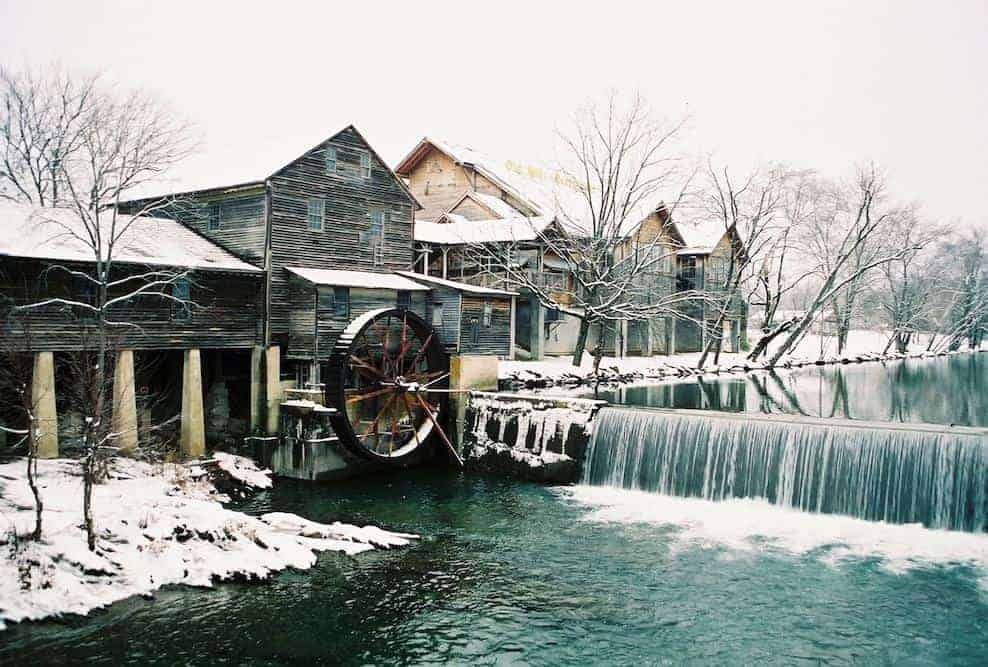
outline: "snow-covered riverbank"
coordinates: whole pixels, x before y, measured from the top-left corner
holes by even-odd
[[[22,460],[0,466],[0,630],[5,623],[70,614],[84,614],[132,595],[148,595],[167,583],[209,587],[215,580],[261,579],[288,567],[303,569],[313,566],[320,551],[337,551],[350,555],[371,549],[404,546],[417,536],[337,523],[322,525],[288,513],[269,513],[256,518],[225,508],[221,503],[228,500],[212,480],[220,473],[230,487],[267,488],[271,483],[269,472],[258,470],[250,460],[220,453],[209,463],[152,465],[127,459],[115,460],[109,480],[94,489],[94,511],[99,537],[97,551],[89,552],[82,526],[82,482],[77,461],[63,460],[39,461],[39,478],[44,504],[44,530],[41,542],[26,540],[34,525],[33,503]]]
[[[696,367],[701,354],[696,352],[646,357],[603,357],[600,366],[600,381],[605,384],[627,384],[651,381],[674,380],[698,375],[738,373],[768,369],[764,357],[757,362],[748,361],[746,352],[722,353],[718,365],[709,364],[702,371]],[[880,331],[854,330],[843,354],[837,355],[832,338],[810,334],[803,339],[794,352],[784,357],[777,368],[789,368],[817,364],[858,363],[868,361],[888,361],[909,358],[922,358],[953,354],[964,354],[972,351],[966,347],[956,352],[927,352],[925,340],[917,340],[906,353],[883,352],[888,335]],[[593,358],[588,353],[580,366],[573,366],[571,356],[548,358],[542,361],[501,361],[499,367],[499,379],[503,389],[537,389],[551,387],[579,387],[589,383],[593,376]]]

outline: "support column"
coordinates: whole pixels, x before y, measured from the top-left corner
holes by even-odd
[[[516,299],[518,298],[512,295],[510,305],[510,320],[509,349],[508,360],[515,360],[516,326]]]
[[[250,376],[249,431],[252,436],[258,428],[264,427],[266,410],[263,402],[264,394],[264,346],[253,346],[251,350],[250,369]]]
[[[544,360],[545,330],[545,309],[538,299],[532,296],[530,301],[531,305],[530,309],[531,315],[530,328],[530,351],[532,360]]]
[[[627,341],[629,329],[629,322],[626,320],[620,320],[615,330],[616,336],[617,338],[615,342],[615,356],[619,358],[623,358],[627,356],[628,345]]]
[[[279,427],[280,405],[282,398],[282,391],[280,379],[280,346],[270,346],[265,351],[265,384],[266,418],[265,430],[268,435],[277,435]]]
[[[112,429],[116,434],[115,443],[122,454],[129,455],[135,453],[138,443],[138,429],[135,387],[133,350],[123,350],[118,353],[114,372],[112,418]]]
[[[668,318],[666,318],[667,354],[670,355],[676,354],[676,320],[673,316]]]
[[[58,433],[58,423],[55,396],[54,361],[53,352],[40,352],[35,354],[33,366],[32,383],[32,401],[38,433],[36,443],[38,458],[57,458],[59,454]]]
[[[644,329],[643,351],[642,349],[643,356],[650,357],[654,354],[654,343],[653,339],[654,335],[655,323],[654,319],[650,318],[643,321],[642,325]]]
[[[205,452],[205,438],[201,362],[200,351],[196,349],[184,350],[182,396],[182,407],[180,445],[181,454],[185,458],[195,458],[203,456]]]

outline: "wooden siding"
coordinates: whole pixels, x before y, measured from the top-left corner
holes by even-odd
[[[442,309],[442,324],[437,327],[444,347],[449,353],[457,353],[460,343],[461,298],[460,291],[434,286],[427,299],[428,306],[426,310],[426,322],[432,326],[432,305],[439,303]]]
[[[276,341],[289,335],[292,329],[288,266],[325,269],[389,271],[410,269],[413,263],[412,214],[413,202],[386,166],[376,159],[356,132],[348,129],[310,151],[271,177],[271,301],[270,324],[272,336]],[[385,231],[385,243],[380,265],[375,263],[374,254],[360,234],[371,229],[371,211],[376,208],[389,213]],[[325,217],[322,230],[310,230],[307,221],[307,203],[310,198],[325,199]],[[349,166],[344,174],[326,174],[325,151],[327,146],[336,147],[338,163]],[[359,151],[366,151],[372,155],[372,175],[366,180],[353,170],[359,163]],[[393,293],[388,302],[394,303]]]
[[[167,205],[154,211],[154,216],[165,217],[179,221],[249,262],[263,268],[266,227],[264,206],[265,194],[262,186],[246,193],[180,195]],[[210,230],[208,223],[215,207],[219,214],[219,228]],[[140,210],[141,202],[121,205],[123,212],[135,212]]]
[[[460,354],[494,355],[505,357],[509,356],[511,318],[510,314],[511,302],[506,298],[485,298],[479,295],[463,293],[462,298],[460,334]],[[491,326],[484,326],[483,321],[484,304],[488,300],[492,305],[492,313]],[[477,335],[475,340],[474,333],[475,326]]]
[[[261,342],[260,314],[258,306],[262,285],[262,275],[199,271],[190,275],[190,298],[196,305],[187,318],[176,318],[174,302],[161,297],[147,296],[111,307],[110,319],[131,322],[140,327],[113,327],[111,347],[121,349],[246,348]],[[94,328],[85,309],[57,304],[40,309],[31,309],[28,321],[20,313],[5,319],[0,335],[5,346],[33,350],[68,351],[94,348]],[[81,300],[81,285],[53,271],[40,278],[47,265],[38,261],[6,258],[0,262],[0,307],[7,308],[53,297]],[[120,267],[115,279],[142,272],[141,267]],[[81,271],[90,270],[85,264],[70,266]],[[128,285],[133,289],[139,283],[133,282]]]

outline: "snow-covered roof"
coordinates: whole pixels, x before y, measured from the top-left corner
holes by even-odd
[[[113,261],[121,263],[257,273],[263,273],[262,269],[244,261],[178,222],[168,219],[117,214],[115,230],[122,230],[114,248]],[[86,240],[88,236],[84,222],[72,209],[45,208],[13,203],[0,203],[0,255],[59,261],[94,262],[94,252]],[[104,236],[109,236],[114,222],[112,210],[107,210],[100,214],[99,225]]]
[[[434,276],[429,276],[407,271],[399,271],[398,274],[423,283],[444,287],[467,293],[507,297],[516,296],[517,292],[484,287],[469,284],[461,282],[444,279]]]
[[[419,283],[415,282],[395,273],[381,273],[365,271],[361,271],[326,269],[315,269],[299,267],[285,267],[289,272],[315,285],[334,286],[340,286],[369,289],[379,289],[409,291],[428,291],[428,288]]]
[[[677,222],[676,226],[685,240],[686,246],[679,254],[709,254],[726,234],[724,223],[716,220],[702,220],[704,221]],[[692,249],[691,253],[684,253],[688,249]]]
[[[416,220],[414,230],[414,237],[416,241],[427,243],[449,245],[489,243],[505,243],[537,240],[539,236],[553,221],[553,217],[545,216],[525,218],[478,220],[470,220],[455,214],[447,214],[443,217],[450,222],[436,222]]]
[[[480,202],[496,214],[499,218],[510,218],[523,217],[523,213],[512,206],[502,199],[493,195],[479,192],[470,192],[469,195]]]

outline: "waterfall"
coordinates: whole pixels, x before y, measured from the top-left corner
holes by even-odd
[[[808,511],[839,514],[897,523],[921,523],[930,527],[982,532],[988,529],[988,441],[983,430],[976,429],[745,415],[615,408],[604,408],[598,412],[583,474],[583,483],[644,490],[667,495],[718,500],[729,498],[763,498],[775,504]]]

